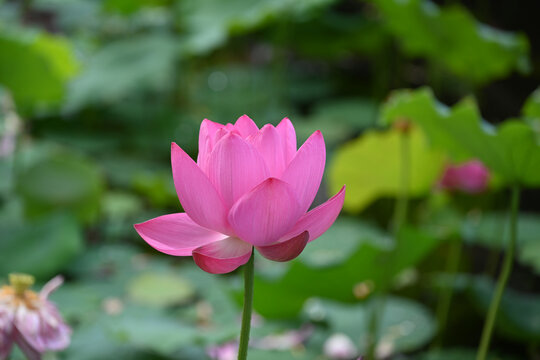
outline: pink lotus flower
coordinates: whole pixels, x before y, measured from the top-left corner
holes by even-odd
[[[56,307],[48,299],[49,294],[61,285],[63,281],[61,277],[55,277],[45,285],[39,294],[27,289],[33,284],[33,279],[30,275],[12,274],[10,278],[11,286],[3,286],[0,290],[0,359],[7,359],[15,342],[30,360],[41,360],[41,354],[47,351],[57,351],[65,349],[70,343],[71,330],[64,322]]]
[[[465,193],[474,194],[484,192],[487,188],[490,174],[488,169],[483,164],[483,163],[477,160],[473,160],[459,165],[451,165],[447,166],[439,184],[441,188],[453,191],[460,191]]]
[[[177,193],[185,212],[166,215],[135,225],[135,229],[146,242],[159,251],[176,256],[193,256],[195,263],[202,269],[210,273],[228,273],[249,261],[253,246],[266,258],[276,261],[287,261],[297,257],[308,243],[323,234],[334,222],[343,206],[345,187],[327,202],[308,212],[320,185],[325,165],[325,145],[321,131],[316,131],[297,151],[295,130],[289,119],[285,118],[275,127],[269,124],[259,129],[249,117],[244,115],[234,124],[221,125],[205,119],[201,125],[199,137],[199,152],[196,164],[176,143],[172,144],[172,172]]]

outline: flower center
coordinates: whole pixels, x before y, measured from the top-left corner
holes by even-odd
[[[35,280],[33,276],[25,274],[17,273],[9,274],[9,281],[14,290],[16,296],[21,298],[25,296],[26,291],[34,284]]]

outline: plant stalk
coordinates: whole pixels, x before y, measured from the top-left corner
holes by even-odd
[[[392,226],[392,230],[395,241],[398,241],[398,236],[401,229],[407,220],[409,193],[410,169],[411,164],[410,153],[410,139],[409,128],[400,133],[400,177],[399,175],[400,187],[399,194],[395,205]],[[377,337],[386,302],[387,284],[381,290],[380,296],[374,299],[371,307],[370,316],[368,324],[368,342],[367,347],[366,360],[375,360],[376,356]],[[382,272],[387,272],[389,268],[393,268],[393,264],[388,264],[382,268]],[[392,261],[392,257],[389,257],[390,261]]]
[[[411,164],[410,153],[410,136],[407,130],[400,134],[400,185],[399,196],[398,196],[394,211],[393,226],[393,231],[395,239],[397,240],[397,235],[407,220],[409,194],[410,168]]]
[[[476,360],[485,360],[487,356],[492,335],[497,316],[498,311],[503,294],[512,269],[517,239],[517,218],[519,207],[520,187],[516,185],[512,189],[510,211],[510,239],[500,274],[497,283],[494,295],[492,299],[482,333],[481,340],[478,350]]]
[[[436,349],[442,345],[444,332],[447,325],[448,318],[450,311],[454,290],[453,286],[446,286],[441,291],[439,301],[437,308],[437,316],[439,328],[438,334],[438,338],[435,344]],[[452,240],[450,246],[449,253],[446,265],[446,272],[449,277],[449,279],[452,283],[455,281],[461,257],[462,249],[462,239],[459,237]]]
[[[244,299],[242,321],[238,354],[238,360],[246,360],[247,358],[249,339],[250,335],[252,312],[254,280],[254,251],[253,249],[250,259],[244,266]]]

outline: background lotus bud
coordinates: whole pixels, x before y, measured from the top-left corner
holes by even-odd
[[[441,188],[452,191],[460,191],[465,193],[474,194],[484,192],[487,188],[490,175],[488,169],[483,164],[483,163],[477,160],[473,160],[459,165],[451,165],[447,166],[439,184]]]

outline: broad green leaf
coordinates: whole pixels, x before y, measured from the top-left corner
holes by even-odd
[[[531,342],[539,341],[540,337],[540,298],[537,294],[520,292],[510,289],[506,289],[503,296],[497,318],[496,326],[497,332],[506,336],[512,339]],[[469,286],[472,297],[481,307],[483,312],[487,312],[495,287],[494,282],[490,279],[483,277],[470,278]]]
[[[137,12],[138,11],[144,10],[145,7],[157,7],[166,5],[171,2],[168,0],[144,0],[135,2],[128,0],[105,0],[102,5],[103,9],[108,12],[115,13],[119,13],[125,15],[129,15]]]
[[[62,37],[43,33],[2,28],[0,36],[0,83],[11,91],[17,104],[22,107],[34,108],[39,106],[56,105],[63,99],[67,81],[71,79],[77,71],[79,65],[74,55],[71,45],[67,39]]]
[[[437,350],[433,350],[429,352],[421,354],[417,357],[412,358],[415,360],[475,360],[477,355],[477,351],[478,350],[474,349],[447,348]],[[503,357],[496,355],[491,354],[487,356],[487,360],[494,360],[515,359],[512,357]]]
[[[536,133],[537,135],[538,141],[540,141],[540,88],[537,88],[527,99],[522,109],[522,115],[525,120],[529,123]]]
[[[135,36],[107,44],[98,50],[89,60],[81,74],[71,84],[66,107],[72,111],[91,104],[110,104],[141,94],[170,90],[175,84],[175,63],[180,54],[180,48],[176,40],[173,36],[165,34],[146,34]]]
[[[85,282],[90,282],[103,279],[105,277],[110,281],[111,276],[124,279],[129,278],[134,275],[134,271],[133,266],[140,253],[135,247],[131,246],[116,244],[115,245],[107,244],[105,245],[91,247],[78,258],[76,263],[72,264],[70,271],[75,277]]]
[[[178,12],[180,17],[179,21],[187,27],[188,39],[186,43],[187,51],[198,54],[204,54],[225,43],[230,34],[243,33],[272,21],[277,21],[283,16],[289,16],[302,18],[308,16],[310,12],[331,4],[335,0],[308,0],[300,2],[292,0],[266,0],[254,2],[247,0],[233,0],[225,2],[217,0],[188,0],[180,2]]]
[[[350,253],[349,257],[332,266],[319,267],[319,263],[313,267],[304,263],[301,259],[291,262],[291,266],[281,278],[268,280],[256,275],[255,285],[258,295],[254,300],[254,307],[262,316],[281,318],[294,316],[300,309],[305,300],[311,297],[316,296],[343,301],[356,301],[355,287],[362,283],[371,283],[371,288],[366,296],[386,289],[391,286],[397,274],[408,268],[413,267],[427,255],[440,241],[414,229],[404,228],[399,235],[399,240],[395,242],[383,235],[369,231],[364,233],[358,232],[355,236],[351,234],[349,240],[358,244],[355,251]],[[382,272],[380,265],[383,261],[386,266]],[[314,281],[305,281],[312,278]]]
[[[310,351],[300,350],[302,351],[283,351],[271,350],[249,349],[249,359],[256,360],[311,360],[317,358],[317,354]]]
[[[310,243],[304,250],[299,260],[310,267],[321,268],[338,265],[342,263],[348,259],[352,253],[354,253],[360,244],[358,240],[361,234],[366,237],[380,237],[384,236],[377,230],[353,218],[348,218],[340,217],[332,226],[329,230],[322,235],[315,241]]]
[[[56,275],[62,270],[82,251],[84,246],[80,230],[73,217],[57,214],[53,214],[38,220],[16,224],[4,223],[0,224],[0,231],[3,235],[0,244],[0,253],[2,257],[0,264],[0,274],[4,276],[11,272],[21,272],[31,274],[42,280],[46,280]]]
[[[184,303],[192,298],[195,293],[194,289],[190,282],[180,276],[173,273],[162,273],[155,272],[151,273],[143,273],[131,281],[128,287],[128,294],[131,300],[142,305],[146,305],[158,307],[165,307]]]
[[[181,322],[181,320],[164,312],[149,308],[128,307],[121,313],[117,315],[101,314],[94,322],[75,331],[71,344],[67,352],[73,359],[83,359],[93,360],[113,357],[125,359],[162,359],[155,355],[149,356],[149,351],[154,351],[160,354],[167,355],[178,349],[189,345],[194,341],[197,329]],[[144,351],[148,353],[142,357]]]
[[[496,128],[482,120],[477,107],[475,103],[468,98],[451,108],[446,107],[438,102],[428,88],[417,90],[403,90],[394,92],[382,109],[381,116],[382,123],[391,123],[400,119],[406,119],[418,124],[422,127],[433,146],[446,151],[456,159],[477,158],[500,176],[502,180],[508,183],[519,183],[529,186],[535,186],[540,185],[540,149],[535,132],[527,123],[519,120],[508,120]]]
[[[526,73],[529,69],[529,42],[523,34],[508,32],[495,29],[479,22],[462,6],[455,4],[449,6],[441,7],[429,0],[412,0],[408,1],[390,0],[372,0],[382,15],[383,22],[390,32],[397,37],[405,53],[412,57],[425,57],[432,61],[442,65],[455,74],[471,80],[475,83],[483,83],[506,76],[516,69]]]
[[[362,210],[379,197],[398,195],[401,189],[400,177],[401,171],[402,133],[396,129],[391,129],[385,132],[373,130],[365,133],[355,140],[348,143],[341,147],[336,153],[329,171],[329,180],[333,191],[337,191],[343,184],[347,184],[347,193],[344,206],[346,210],[358,212]],[[409,187],[408,191],[411,196],[420,196],[429,192],[438,178],[442,169],[444,157],[440,151],[430,149],[420,128],[413,128],[408,135],[408,147],[410,154]]]
[[[538,88],[529,96],[525,103],[523,107],[522,112],[525,118],[536,119],[540,119],[540,88]]]
[[[79,325],[89,324],[94,322],[97,316],[103,312],[103,305],[107,298],[113,298],[115,294],[108,292],[107,289],[96,282],[84,281],[80,281],[74,282],[69,282],[65,283],[51,294],[50,299],[58,308],[68,323],[75,323]]]
[[[485,246],[489,248],[503,250],[507,248],[510,232],[508,215],[499,213],[487,213],[468,218],[463,227],[463,237],[468,242]],[[540,275],[540,236],[540,219],[537,215],[530,213],[521,213],[518,217],[518,221],[517,258],[519,262],[525,265],[531,266],[533,271]]]
[[[80,156],[63,152],[58,152],[36,162],[19,174],[17,188],[24,201],[26,212],[32,216],[43,214],[53,210],[62,210],[74,212],[80,220],[87,222],[94,220],[98,213],[100,204],[100,198],[103,188],[103,179],[101,173],[94,163]]]
[[[435,334],[436,328],[435,320],[429,310],[420,304],[404,298],[389,297],[385,300],[381,322],[377,336],[379,348],[387,349],[385,355],[416,350],[427,344]],[[314,309],[324,316],[324,320],[328,322],[332,332],[345,334],[350,337],[359,348],[359,353],[365,353],[365,346],[368,334],[368,328],[370,312],[370,303],[364,303],[352,305],[327,301],[318,301],[314,299],[306,303],[306,311],[308,315]]]

